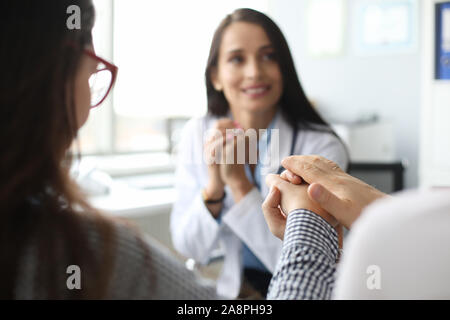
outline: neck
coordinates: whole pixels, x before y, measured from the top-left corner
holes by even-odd
[[[263,112],[249,112],[245,110],[240,110],[236,108],[231,108],[231,112],[235,121],[237,121],[244,130],[255,129],[258,133],[260,129],[266,129],[275,116],[278,108],[271,108],[270,110]]]

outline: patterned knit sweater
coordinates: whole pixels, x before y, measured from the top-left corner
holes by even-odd
[[[112,276],[109,280],[106,299],[211,299],[218,298],[213,283],[202,278],[190,271],[163,246],[153,239],[142,235],[132,228],[119,222],[113,222],[115,234],[115,252]],[[39,261],[36,247],[31,240],[31,245],[27,246],[20,263],[18,279],[15,295],[16,299],[48,299],[48,289],[38,271],[41,268],[46,266],[47,261]],[[69,297],[71,292],[67,285],[67,280],[72,274],[66,272],[67,267],[73,264],[73,261],[65,261],[64,258],[54,262],[58,265],[54,280],[61,284],[58,290],[58,297],[65,298]],[[95,256],[101,256],[104,245],[102,238],[93,222],[86,221],[86,229],[90,246]],[[84,270],[80,270],[81,280],[81,291],[83,288],[83,274]]]

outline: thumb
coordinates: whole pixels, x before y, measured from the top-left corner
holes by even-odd
[[[339,198],[334,194],[321,185],[317,183],[312,183],[308,188],[308,194],[311,199],[316,202],[324,209],[332,215],[339,221],[345,214],[347,210],[346,203]]]
[[[279,206],[281,199],[281,193],[276,187],[272,187],[270,192],[266,199],[263,203],[262,208],[266,222],[271,232],[278,238],[283,239],[284,237],[284,232],[286,225],[286,217],[280,210]]]

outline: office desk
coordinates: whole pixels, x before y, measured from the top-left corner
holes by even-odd
[[[404,172],[407,166],[405,161],[397,161],[393,162],[351,162],[349,166],[348,173],[356,177],[386,193],[391,193],[403,190],[404,188]]]

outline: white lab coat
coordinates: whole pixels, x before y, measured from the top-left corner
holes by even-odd
[[[203,159],[204,133],[213,126],[217,119],[209,116],[191,119],[184,127],[178,149],[178,161],[175,182],[177,193],[177,198],[171,214],[171,233],[174,246],[184,256],[192,258],[202,265],[208,263],[213,250],[220,246],[224,253],[224,264],[217,283],[217,293],[225,297],[234,298],[239,294],[242,277],[242,243],[244,242],[268,269],[273,272],[281,252],[282,242],[271,233],[267,225],[262,212],[261,206],[268,192],[268,188],[265,183],[265,175],[269,173],[277,173],[282,159],[290,155],[293,138],[293,131],[291,127],[279,113],[274,124],[274,129],[279,129],[279,139],[271,138],[270,144],[275,140],[279,140],[279,153],[275,155],[278,161],[269,166],[265,173],[261,173],[261,193],[255,186],[239,203],[235,203],[227,186],[222,215],[222,220],[220,224],[209,212],[202,200],[201,191],[207,184],[208,180],[207,166]],[[336,162],[344,170],[348,164],[348,157],[342,144],[333,134],[308,130],[298,130],[297,139],[294,149],[296,155],[318,154]],[[270,157],[270,152],[266,152],[266,157]],[[267,158],[265,163],[270,163]]]

